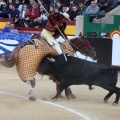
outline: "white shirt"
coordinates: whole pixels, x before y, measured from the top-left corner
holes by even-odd
[[[22,15],[21,18],[25,18],[25,11],[22,11]]]

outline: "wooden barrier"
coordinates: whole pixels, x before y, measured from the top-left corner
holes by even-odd
[[[16,30],[17,28],[20,32],[21,33],[32,33],[30,34],[38,33],[39,34],[42,30],[42,28],[37,28],[23,27],[16,27]],[[75,25],[75,21],[67,21],[67,27],[65,31],[66,34],[69,35],[73,35],[74,37],[75,33],[75,28],[76,30]],[[12,22],[14,20],[11,18],[0,18],[0,30],[4,27],[6,22],[8,21]]]

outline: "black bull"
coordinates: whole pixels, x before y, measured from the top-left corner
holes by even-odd
[[[56,80],[60,82],[60,86],[59,89],[53,99],[57,99],[57,98],[64,89],[65,89],[66,97],[68,97],[68,95],[66,91],[66,88],[71,85],[76,85],[85,84],[89,86],[90,86],[94,85],[102,87],[104,89],[109,91],[109,93],[105,96],[104,101],[105,102],[107,102],[110,97],[115,93],[116,94],[116,98],[114,102],[113,103],[114,105],[118,104],[119,100],[120,88],[116,87],[118,74],[116,69],[105,65],[91,62],[87,61],[77,58],[69,56],[65,56],[67,57],[67,61],[65,61],[65,58],[61,55],[60,55],[53,57],[49,58],[47,57],[43,60],[38,69],[38,73],[45,75],[52,75]]]

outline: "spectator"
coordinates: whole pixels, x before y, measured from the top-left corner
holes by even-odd
[[[82,2],[79,2],[78,7],[78,12],[79,10],[80,15],[84,15],[86,9],[86,5],[85,7],[84,2],[80,1]]]
[[[79,15],[80,15],[80,14],[76,5],[73,5],[72,8],[73,9],[69,12],[68,12],[70,16],[70,20],[73,21],[77,20],[76,19],[76,16]]]
[[[47,6],[43,0],[38,0],[38,3],[40,7],[41,5],[42,4],[47,11],[48,11],[49,6]],[[40,3],[41,1],[41,4]]]
[[[16,7],[15,9],[15,4],[10,4],[9,7],[8,14],[9,18],[15,18],[15,16],[19,16],[20,12]]]
[[[37,28],[41,28],[45,27],[46,24],[41,17],[39,17],[36,19],[38,20],[33,23],[33,27]]]
[[[69,11],[72,11],[72,6],[75,5],[74,2],[74,0],[70,0],[69,3],[68,8],[69,6]]]
[[[33,27],[33,20],[31,20],[28,16],[26,19],[25,17],[24,23],[24,27]]]
[[[87,7],[91,5],[91,1],[93,0],[85,0],[84,5]]]
[[[21,13],[22,7],[22,3],[21,5],[20,0],[15,0],[15,6]]]
[[[97,33],[96,32],[92,32],[92,36],[90,37],[97,37]]]
[[[49,14],[53,14],[55,11],[53,6],[50,6],[49,9]]]
[[[11,32],[10,27],[11,23],[8,21],[7,21],[5,26],[2,30],[2,32]]]
[[[6,2],[3,2],[0,8],[0,17],[7,18],[8,18],[8,8]]]
[[[29,3],[28,4],[30,9],[32,7],[32,3],[37,1],[33,0],[29,0]]]
[[[91,3],[91,5],[86,8],[85,14],[89,14],[89,22],[92,22],[93,19],[96,18],[99,11],[99,6],[94,2],[96,1],[92,0]]]
[[[69,5],[67,6],[72,7],[74,4],[75,6],[74,0],[70,0],[69,3]]]
[[[50,6],[54,6],[55,9],[56,5],[57,0],[51,0]]]
[[[75,4],[78,5],[80,3],[84,3],[86,1],[84,0],[75,0]]]
[[[59,12],[59,8],[55,7],[55,11],[56,13]]]
[[[63,8],[63,7],[60,1],[57,1],[56,4],[56,6],[61,13]]]
[[[46,13],[43,7],[44,6],[40,6],[39,11],[36,17],[36,18],[40,17],[47,22],[48,20],[47,15],[46,17]]]
[[[106,9],[110,3],[110,1],[108,0],[99,0],[98,3],[99,8],[100,6],[100,11]]]
[[[14,23],[15,27],[24,27],[24,19],[20,19],[19,16],[16,16],[13,20],[12,24],[13,23]]]
[[[103,15],[110,11],[111,9],[111,7],[110,0],[99,0],[98,3],[99,8],[100,6],[100,10],[99,14],[103,14]]]
[[[44,0],[44,5],[45,3],[47,7],[48,5],[48,9],[51,4],[51,1],[53,0]],[[49,12],[49,9],[48,10]]]
[[[69,11],[69,7],[65,6],[63,6],[62,13],[67,13]]]
[[[11,5],[9,4],[14,4],[14,0],[7,0],[7,6]]]
[[[11,33],[19,33],[19,32],[15,27],[14,23],[11,23],[10,27],[11,29]]]
[[[59,0],[60,2],[60,4],[61,2],[63,6],[69,6],[69,1],[71,0]]]
[[[39,9],[36,2],[34,2],[31,4],[32,6],[29,10],[28,8],[27,15],[28,17],[33,20],[35,19],[39,11]]]
[[[21,19],[22,18],[26,18],[27,16],[27,12],[28,10],[27,5],[23,5],[22,8],[22,9],[19,15]]]
[[[29,0],[21,0],[21,4],[24,5],[24,4],[29,5],[29,3],[30,5]]]
[[[111,8],[111,10],[118,6],[118,0],[110,0]]]
[[[0,0],[0,8],[4,1],[5,3],[6,1]]]

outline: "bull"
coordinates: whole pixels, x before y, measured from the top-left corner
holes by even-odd
[[[42,62],[38,68],[38,72],[39,74],[48,75],[54,77],[54,80],[56,80],[60,82],[60,86],[56,94],[52,99],[57,99],[58,97],[65,88],[65,94],[67,98],[68,96],[67,91],[67,87],[71,86],[72,85],[79,85],[83,84],[87,85],[91,88],[92,85],[95,85],[103,88],[104,89],[109,91],[109,92],[104,98],[104,102],[107,102],[110,97],[115,93],[116,95],[115,102],[114,100],[113,105],[117,105],[119,101],[120,89],[116,86],[117,82],[118,74],[117,69],[113,68],[114,67],[107,66],[103,64],[94,63],[92,62],[77,58],[70,56],[66,56],[67,60],[66,62],[65,59],[62,55],[60,55],[56,56],[46,57]]]

